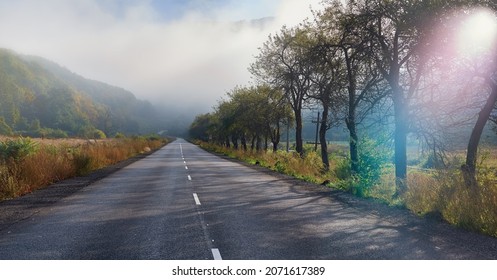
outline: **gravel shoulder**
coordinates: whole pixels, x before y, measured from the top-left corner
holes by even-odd
[[[149,153],[144,153],[120,162],[116,164],[94,171],[87,175],[62,180],[46,187],[20,197],[9,200],[0,201],[0,231],[18,222],[29,218],[39,212],[44,208],[49,207],[64,198],[69,196],[99,180],[104,178],[121,169],[154,153],[154,151]]]

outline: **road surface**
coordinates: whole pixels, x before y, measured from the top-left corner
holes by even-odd
[[[153,154],[118,171],[43,209],[29,218],[3,227],[0,231],[0,259],[274,259],[497,259],[497,239],[454,228],[439,221],[419,218],[401,209],[390,208],[322,187],[310,185],[291,178],[241,164],[207,153],[196,146],[179,139]]]

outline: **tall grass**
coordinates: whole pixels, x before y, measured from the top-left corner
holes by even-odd
[[[336,181],[336,174],[332,171],[325,171],[320,156],[315,151],[307,151],[303,158],[295,152],[276,151],[278,152],[260,150],[262,151],[251,150],[250,149],[246,151],[242,149],[237,150],[210,143],[200,142],[199,143],[202,147],[208,150],[223,154],[232,158],[235,158],[252,164],[256,164],[265,167],[283,174],[285,174],[308,181],[321,184],[326,181]]]
[[[0,199],[5,199],[17,197],[60,180],[80,175],[84,175],[90,172],[116,163],[141,153],[159,148],[165,144],[165,140],[140,138],[109,139],[100,141],[88,141],[74,140],[74,144],[69,141],[58,143],[47,143],[43,141],[37,142],[20,138],[16,139],[10,139],[0,142],[0,146],[6,144],[16,142],[18,146],[29,145],[38,147],[18,157],[10,156],[3,156],[0,160]]]
[[[467,186],[460,171],[456,169],[439,170],[435,171],[430,174],[411,174],[408,178],[409,189],[405,197],[405,205],[412,211],[421,215],[433,213],[440,216],[449,223],[471,230],[480,232],[497,237],[497,177],[495,168],[486,168],[480,167],[477,179],[478,185],[475,189]]]

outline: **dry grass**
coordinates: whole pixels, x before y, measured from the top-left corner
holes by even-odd
[[[336,177],[332,171],[324,171],[322,162],[320,156],[315,152],[311,151],[306,153],[305,157],[301,158],[299,154],[294,152],[276,151],[278,152],[268,151],[261,151],[249,150],[245,151],[241,149],[236,150],[231,148],[223,147],[214,144],[204,143],[199,143],[202,147],[208,150],[223,154],[252,164],[256,164],[265,167],[283,174],[285,174],[311,182],[320,184],[326,181],[335,181]]]
[[[150,140],[143,138],[138,138],[130,139],[127,138],[123,139],[110,139],[95,141],[91,141],[76,139],[51,140],[33,139],[38,143],[36,152],[18,160],[8,159],[0,163],[0,199],[5,199],[17,197],[60,180],[72,177],[78,175],[83,175],[95,170],[114,164],[150,149],[153,150],[163,146],[166,142],[159,140]]]

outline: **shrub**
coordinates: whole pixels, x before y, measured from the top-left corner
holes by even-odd
[[[125,138],[125,135],[123,133],[119,132],[117,132],[114,137],[115,138],[120,139]]]
[[[37,143],[28,138],[21,137],[13,140],[9,139],[3,142],[0,142],[0,159],[4,162],[11,159],[18,161],[24,158],[29,155],[33,154],[37,149]]]
[[[34,134],[40,137],[47,138],[59,139],[60,138],[68,138],[68,136],[67,132],[64,131],[59,129],[45,128],[41,128],[41,129],[35,132]]]

